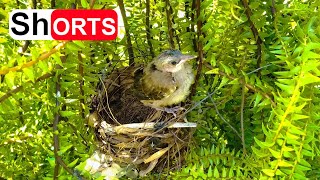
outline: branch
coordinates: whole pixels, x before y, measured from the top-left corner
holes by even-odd
[[[196,0],[192,0],[192,4],[191,11],[192,9],[191,16],[191,32],[195,34],[196,34],[195,28],[194,27],[195,17],[194,12],[196,9]],[[198,47],[197,49],[197,44],[196,39],[194,34],[194,37],[192,39],[193,41],[193,45],[194,51],[197,51]]]
[[[59,111],[59,107],[61,103],[60,103],[59,99],[61,95],[61,86],[60,82],[61,78],[61,74],[59,74],[57,78],[56,87],[56,107],[58,107],[57,111],[56,111],[54,116],[55,116],[53,123],[53,132],[54,150],[55,162],[54,175],[54,179],[58,179],[59,171],[59,166],[61,165],[66,171],[72,175],[77,176],[79,176],[79,174],[78,174],[67,166],[61,158],[58,153],[60,149],[58,131],[58,125],[61,118]],[[61,60],[63,64],[64,63],[66,62],[66,56],[61,56]],[[57,64],[56,69],[62,69],[62,68],[59,64],[58,66]],[[82,177],[77,177],[80,179],[82,179]]]
[[[224,118],[220,113],[215,102],[212,97],[212,95],[209,95],[209,97],[211,101],[212,102],[214,107],[217,114],[220,118],[222,120],[235,132],[237,136],[241,139],[241,137],[238,131]]]
[[[251,19],[252,13],[252,12],[248,4],[248,1],[246,0],[242,0],[242,3],[245,8],[245,12],[248,19],[249,24],[250,22],[250,27],[255,39],[256,39],[257,49],[256,55],[257,61],[257,68],[259,68],[261,67],[262,55],[262,42],[263,42],[259,35],[259,33],[257,29]],[[258,73],[259,77],[261,71],[259,69]]]
[[[117,0],[117,2],[119,6],[123,20],[125,28],[126,36],[127,46],[129,57],[129,63],[130,65],[134,65],[134,55],[133,48],[132,46],[130,33],[126,15],[123,0]]]
[[[83,106],[85,105],[84,98],[84,92],[83,88],[84,84],[83,78],[84,76],[83,63],[83,59],[81,55],[81,51],[78,51],[79,68],[78,69],[80,76],[79,86],[80,92],[80,97],[81,95],[80,102],[80,113],[82,118],[85,118]]]
[[[58,126],[60,118],[59,110],[60,109],[56,109],[55,116],[53,123],[53,130],[54,138],[53,136],[54,146],[55,163],[54,174],[54,178],[55,180],[58,179],[59,172],[59,168],[60,164],[58,160],[59,158],[58,151],[60,150],[58,132]],[[60,85],[61,74],[58,74],[57,78],[56,87],[56,107],[58,107],[59,108],[60,104],[59,97],[60,99],[61,93],[61,83]],[[59,65],[56,65],[56,69],[61,69],[63,68]],[[62,167],[63,165],[65,163],[62,163]],[[72,174],[73,174],[72,170],[71,173]],[[70,173],[69,170],[68,172]],[[61,158],[60,159],[61,161]]]
[[[27,50],[29,46],[31,41],[30,40],[26,40],[24,45],[23,45],[21,54],[23,54],[23,53],[27,51],[25,50]]]
[[[37,0],[32,0],[32,8],[34,9],[38,8],[36,7],[37,3]]]
[[[168,38],[170,46],[171,49],[175,49],[175,46],[173,38],[174,38],[174,31],[172,25],[171,16],[170,7],[169,0],[165,0],[165,8],[167,20],[167,24],[168,28],[169,40]]]
[[[246,154],[245,138],[244,133],[244,110],[245,94],[245,85],[242,85],[242,89],[241,104],[241,122],[240,120],[241,126],[241,139],[243,147],[243,153]]]
[[[89,5],[90,9],[93,9],[94,3],[95,5],[95,0],[91,0],[90,3],[90,7]]]
[[[64,41],[60,43],[48,52],[44,54],[43,54],[35,60],[31,61],[28,62],[20,66],[16,66],[11,68],[7,68],[2,70],[0,70],[0,75],[2,74],[6,74],[10,72],[10,71],[15,72],[13,71],[18,71],[18,72],[25,68],[30,67],[37,63],[38,62],[46,59],[51,56],[51,55],[55,53],[65,46],[68,41]]]
[[[2,102],[13,95],[22,90],[24,86],[22,85],[17,87],[16,88],[9,91],[4,95],[1,97],[0,98],[0,103]],[[36,79],[35,82],[36,83],[49,78],[55,75],[55,73],[47,73],[43,75]],[[27,83],[32,83],[31,79],[30,81],[26,82]]]
[[[152,45],[151,40],[150,23],[150,0],[146,0],[146,32],[147,42],[149,46],[151,56],[152,56],[153,59],[155,56]]]
[[[276,13],[275,0],[272,0],[271,12],[274,20]]]
[[[177,36],[177,31],[179,30],[174,30],[176,29],[172,27],[172,31],[174,32],[174,36],[176,39],[176,40],[179,50],[181,49],[180,43],[180,39],[178,35]],[[173,11],[172,7],[169,3],[170,10],[170,14],[173,15],[174,14]],[[172,17],[172,23],[175,24],[174,17]]]
[[[197,73],[195,79],[195,83],[193,84],[191,92],[189,98],[191,99],[192,96],[195,95],[196,91],[196,87],[197,87],[200,76],[202,70],[203,62],[203,50],[201,38],[202,32],[202,22],[200,18],[200,14],[201,10],[200,8],[201,4],[201,0],[197,0],[196,7],[196,13],[198,21],[197,22],[197,27],[198,45],[198,62]]]

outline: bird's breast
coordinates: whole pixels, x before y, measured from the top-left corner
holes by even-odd
[[[142,85],[144,93],[151,97],[155,99],[167,96],[175,91],[177,87],[177,83],[173,77],[171,73],[159,71],[155,71],[147,73],[146,73],[142,79]]]

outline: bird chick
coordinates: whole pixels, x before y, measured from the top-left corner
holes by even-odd
[[[177,104],[185,100],[189,94],[190,88],[194,80],[194,76],[191,65],[186,61],[197,57],[193,55],[186,55],[182,54],[179,50],[167,50],[163,52],[152,61],[147,66],[144,70],[144,74],[142,78],[142,89],[144,93],[156,100],[141,100],[146,105],[155,108],[159,108]]]

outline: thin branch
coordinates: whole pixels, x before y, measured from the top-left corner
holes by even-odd
[[[58,161],[58,152],[60,149],[58,133],[58,125],[60,120],[60,116],[59,109],[60,103],[59,99],[61,96],[61,83],[60,85],[61,74],[58,74],[56,84],[56,107],[58,107],[58,109],[56,109],[55,116],[53,123],[54,145],[55,164],[54,173],[54,179],[58,179],[59,171],[59,167],[60,165]],[[59,65],[56,65],[56,69],[61,69],[63,68]]]
[[[243,151],[245,155],[246,153],[245,137],[244,134],[244,110],[245,94],[245,85],[242,85],[242,89],[241,104],[241,122],[240,120],[241,126],[241,139],[243,147]]]
[[[195,23],[195,13],[194,13],[196,10],[196,0],[192,0],[191,15],[191,32],[194,34],[193,39],[192,37],[194,51],[197,51],[198,48],[197,47],[196,37],[195,36],[196,32],[194,27]]]
[[[220,118],[222,120],[233,130],[240,139],[242,139],[238,131],[224,118],[220,113],[215,102],[212,97],[212,95],[209,95],[209,97],[211,101],[212,102],[214,107],[217,114]]]
[[[189,16],[190,12],[189,9],[190,11],[190,5],[188,4],[190,4],[189,0],[188,0],[186,1],[185,2],[185,16],[188,21],[190,20],[190,14]],[[190,32],[190,26],[187,26],[186,28],[186,32]]]
[[[130,34],[129,27],[127,19],[124,5],[123,0],[117,0],[118,5],[120,9],[124,24],[125,28],[126,36],[127,46],[129,57],[129,64],[135,65],[134,64],[134,53],[132,45],[131,38]]]
[[[21,55],[22,53],[23,55],[24,51],[25,53],[28,48],[31,42],[30,40],[26,40],[24,46],[23,44]]]
[[[20,71],[25,68],[31,67],[32,66],[38,62],[46,59],[51,56],[51,55],[55,53],[65,46],[68,41],[64,41],[60,43],[48,52],[43,54],[35,60],[31,61],[28,62],[22,65],[13,67],[12,68],[8,68],[1,70],[0,71],[0,75],[2,74],[6,74],[10,72],[10,71],[14,72],[15,71]]]
[[[56,84],[56,107],[59,107],[56,110],[54,117],[55,117],[53,123],[53,132],[54,150],[55,162],[54,175],[54,179],[58,179],[59,171],[59,167],[61,166],[70,174],[76,177],[78,177],[78,179],[83,179],[79,174],[68,167],[65,163],[61,158],[58,153],[60,149],[59,139],[58,132],[59,132],[58,127],[59,122],[61,118],[59,110],[60,108],[61,103],[60,103],[59,99],[61,96],[61,84],[60,82],[61,78],[61,74],[58,74]],[[60,57],[63,64],[64,63],[66,62],[66,55],[65,57],[64,55]],[[56,69],[62,69],[62,68],[59,64],[58,66],[57,64]]]
[[[55,0],[51,0],[50,5],[51,3],[51,9],[54,9],[56,6],[56,1]]]
[[[195,95],[196,91],[196,88],[198,84],[199,79],[201,74],[203,63],[203,47],[202,42],[200,36],[201,38],[202,32],[202,22],[200,18],[201,8],[201,0],[197,0],[196,9],[197,10],[196,12],[198,21],[197,22],[197,27],[198,45],[198,59],[197,57],[198,62],[197,73],[195,79],[195,83],[193,84],[189,98],[191,99],[191,97]]]
[[[271,12],[274,20],[276,13],[275,0],[272,0]]]
[[[169,36],[168,38],[170,39],[168,39],[170,46],[171,49],[175,49],[175,46],[173,38],[174,38],[174,31],[172,25],[171,15],[170,8],[169,0],[165,0],[165,7],[167,22],[168,32]]]
[[[152,57],[153,58],[155,57],[154,50],[153,52],[153,47],[151,41],[151,34],[150,27],[151,29],[150,22],[150,0],[146,0],[146,20],[145,18],[146,22],[146,32],[147,42],[149,46],[149,50]]]
[[[259,33],[257,29],[251,19],[252,13],[252,12],[248,4],[248,1],[246,0],[242,0],[242,3],[245,9],[246,16],[247,16],[250,27],[255,39],[256,39],[257,50],[256,52],[257,64],[257,68],[259,68],[261,67],[262,55],[262,42],[263,42],[259,35]],[[261,71],[259,69],[258,74],[260,76]]]
[[[35,9],[37,8],[37,0],[32,0],[32,8]]]
[[[181,49],[180,40],[179,36],[177,35],[177,31],[172,25],[172,30],[174,34],[174,36],[176,40],[179,50]],[[170,3],[168,3],[170,8],[169,7],[170,14],[172,17],[171,16],[172,24],[175,24],[173,9]]]
[[[2,102],[13,95],[22,90],[25,87],[23,85],[16,87],[16,88],[9,91],[7,93],[0,97],[0,103]],[[55,75],[55,73],[47,73],[36,79],[34,83],[36,83],[49,78]],[[32,83],[31,79],[30,81],[29,81],[24,84]]]
[[[79,84],[80,96],[81,96],[80,99],[80,113],[82,118],[86,118],[85,117],[83,106],[85,105],[84,98],[84,89],[83,91],[84,82],[83,80],[84,76],[83,59],[81,55],[81,51],[78,51],[79,68],[78,69],[80,76]]]
[[[91,0],[90,3],[90,7],[89,5],[90,9],[93,9],[95,2],[95,0]]]

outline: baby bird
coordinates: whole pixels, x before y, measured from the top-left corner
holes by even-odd
[[[167,50],[163,52],[152,61],[147,66],[144,70],[144,73],[142,79],[142,89],[145,94],[155,100],[142,100],[141,102],[145,105],[155,108],[160,108],[177,104],[185,100],[189,94],[190,88],[194,80],[194,76],[191,65],[187,61],[197,57],[193,55],[186,55],[182,54],[179,50]]]

